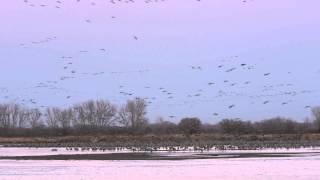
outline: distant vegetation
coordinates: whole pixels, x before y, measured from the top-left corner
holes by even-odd
[[[147,117],[146,103],[142,98],[137,98],[133,100],[129,100],[123,106],[119,107],[104,100],[92,100],[82,103],[74,105],[68,108],[48,108],[43,112],[36,108],[30,109],[17,104],[0,104],[0,136],[7,137],[65,136],[98,135],[170,135],[177,135],[179,134],[188,136],[196,134],[219,134],[238,135],[255,134],[259,135],[268,134],[295,134],[320,133],[320,107],[316,107],[312,108],[313,119],[300,122],[290,119],[279,117],[263,120],[258,122],[246,121],[239,119],[223,119],[219,122],[215,124],[202,123],[200,119],[195,117],[184,118],[177,124],[158,117],[155,123],[150,123]]]

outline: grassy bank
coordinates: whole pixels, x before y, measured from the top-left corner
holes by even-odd
[[[109,135],[93,136],[75,136],[53,137],[0,137],[0,145],[15,147],[13,146],[30,147],[92,147],[158,147],[189,146],[207,147],[216,146],[222,146],[226,145],[237,146],[245,148],[274,147],[288,147],[311,146],[320,146],[320,134],[283,134],[279,135],[275,134],[261,135],[237,135],[215,134],[203,134],[188,136],[180,134],[174,135],[131,135],[113,136]]]

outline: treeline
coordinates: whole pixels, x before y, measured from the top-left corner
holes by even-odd
[[[320,132],[320,107],[315,107],[312,109],[313,119],[300,122],[285,118],[279,117],[263,120],[258,122],[246,121],[239,119],[224,119],[215,124],[203,124],[199,118],[184,118],[178,123],[174,123],[159,117],[155,122],[151,123],[147,117],[147,106],[145,100],[140,98],[136,98],[132,100],[129,100],[123,105],[119,107],[105,100],[92,100],[77,104],[67,108],[58,108],[56,107],[48,108],[42,111],[36,108],[31,109],[17,104],[0,104],[0,136],[56,136],[79,135],[119,135],[142,134],[154,134],[158,135],[177,134],[182,134],[190,135],[200,133],[210,133],[233,134],[237,135],[246,134],[282,134],[313,133]]]
[[[18,104],[0,104],[0,136],[16,136],[53,135],[70,135],[75,134],[79,135],[83,134],[104,133],[110,133],[114,134],[119,133],[144,133],[142,132],[148,125],[148,120],[146,117],[146,101],[140,98],[137,98],[133,100],[128,100],[126,104],[120,107],[118,107],[105,100],[92,100],[77,104],[67,108],[57,108],[59,107],[46,108],[43,112],[36,108],[31,109],[21,106]]]

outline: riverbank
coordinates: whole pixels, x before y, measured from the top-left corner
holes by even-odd
[[[130,148],[138,150],[153,150],[155,151],[162,147],[166,148],[166,150],[171,150],[186,149],[186,147],[197,147],[201,150],[206,150],[211,149],[214,147],[218,149],[246,149],[275,148],[290,148],[311,147],[320,146],[320,134],[280,134],[258,135],[254,134],[250,135],[237,135],[215,134],[203,134],[188,136],[178,134],[174,135],[126,135],[116,136],[106,135],[84,136],[71,136],[49,137],[0,137],[0,145],[4,147],[84,147],[107,148]]]

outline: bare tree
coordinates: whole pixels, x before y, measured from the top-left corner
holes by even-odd
[[[68,108],[70,109],[66,109],[60,110],[58,112],[58,120],[59,124],[62,129],[67,129],[71,127],[72,126],[71,121],[73,117],[72,110],[73,109]]]
[[[107,101],[103,100],[93,101],[91,100],[73,107],[74,113],[74,120],[76,125],[82,127],[90,126],[91,127],[106,127],[110,126],[114,123],[116,114],[117,114],[117,109],[115,105],[113,105]]]
[[[320,106],[316,106],[318,107],[313,107],[312,110],[311,110],[314,117],[315,118],[314,121],[315,124],[318,132],[320,132]]]
[[[97,126],[102,127],[106,127],[110,126],[114,123],[116,112],[117,114],[117,109],[115,105],[113,105],[107,101],[101,100],[95,102],[96,110],[95,119]]]
[[[139,129],[144,127],[148,124],[148,120],[146,117],[146,104],[145,100],[140,98],[136,98],[135,100],[128,100],[126,104],[122,107],[121,108],[118,114],[119,116],[119,123],[124,126],[127,127],[129,127],[133,129]]]
[[[40,111],[38,110],[40,109],[31,109],[33,110],[29,110],[28,114],[30,126],[32,128],[36,128],[40,127],[41,124],[40,119],[42,115]]]
[[[77,126],[78,127],[82,128],[88,125],[86,117],[85,108],[81,105],[77,105],[73,107],[74,113],[73,121],[73,125]]]
[[[0,104],[0,127],[3,128],[9,128],[10,123],[9,122],[10,116],[9,109],[9,105],[5,104]]]
[[[19,122],[19,113],[21,110],[21,109],[20,105],[16,104],[10,104],[9,107],[10,118],[9,123],[10,121],[9,127],[12,128],[16,128],[18,126]]]
[[[64,129],[69,128],[72,126],[73,112],[71,108],[64,109],[56,108],[48,108],[47,107],[45,116],[47,117],[47,121],[46,119],[47,125],[51,128],[60,128]]]
[[[0,104],[0,127],[5,128],[11,128],[22,127],[23,123],[21,122],[25,119],[21,119],[22,117],[20,116],[21,114],[25,109],[20,107],[20,105],[16,104]]]
[[[95,126],[95,122],[94,118],[95,112],[95,104],[93,100],[89,100],[91,101],[84,102],[82,105],[84,112],[83,110],[84,114],[84,118],[86,119],[82,120],[85,122],[85,125]]]
[[[28,110],[26,109],[21,109],[19,112],[19,121],[17,125],[18,128],[22,128],[28,126],[28,119],[29,121],[28,112],[27,114]]]
[[[46,121],[49,128],[53,128],[54,129],[59,127],[59,122],[58,117],[59,109],[57,108],[47,108],[46,111],[46,115],[45,113],[46,119]]]

